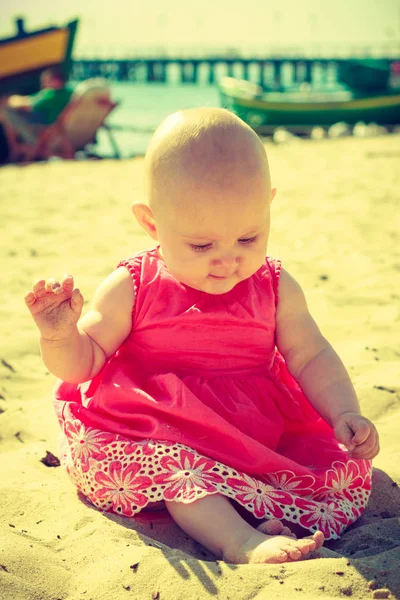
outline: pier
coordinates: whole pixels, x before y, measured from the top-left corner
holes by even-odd
[[[74,80],[82,80],[91,77],[104,77],[113,81],[150,83],[215,84],[223,75],[248,80],[263,86],[270,86],[278,89],[283,85],[302,83],[321,83],[328,84],[335,81],[338,68],[341,62],[351,57],[325,57],[294,56],[244,57],[240,55],[200,56],[190,57],[177,54],[165,56],[137,56],[129,58],[79,58],[74,61],[71,75]],[[397,56],[378,56],[390,64],[394,73],[398,71],[400,66],[400,51]],[[370,58],[370,55],[357,55],[357,59]]]

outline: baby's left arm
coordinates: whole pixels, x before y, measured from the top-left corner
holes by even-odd
[[[279,289],[279,299],[276,316],[276,333],[277,347],[284,357],[290,372],[299,384],[309,401],[322,417],[333,427],[336,438],[346,446],[354,458],[372,459],[379,451],[378,434],[373,424],[361,415],[358,400],[349,376],[342,362],[328,341],[324,338],[310,313],[301,287],[286,271],[282,270]]]

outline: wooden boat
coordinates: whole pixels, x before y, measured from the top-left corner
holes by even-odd
[[[16,36],[0,40],[0,96],[17,93],[22,95],[34,93],[40,89],[40,74],[45,68],[54,67],[61,67],[68,78],[72,62],[72,50],[79,20],[75,20],[62,27],[51,27],[29,33],[25,31],[23,19],[17,19],[16,23],[18,31]]]
[[[265,91],[259,86],[251,82],[225,77],[220,80],[219,86],[221,105],[234,112],[260,134],[270,135],[277,127],[284,127],[295,133],[308,134],[314,126],[326,128],[338,122],[344,122],[351,125],[361,122],[378,124],[390,128],[400,124],[400,91],[390,90],[368,95],[355,92],[348,87],[340,84],[333,91],[312,89],[308,84],[281,92]]]

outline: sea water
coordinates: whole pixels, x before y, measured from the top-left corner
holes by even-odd
[[[107,122],[121,129],[113,131],[113,135],[121,153],[121,156],[125,158],[144,154],[152,134],[156,128],[166,116],[178,110],[204,106],[220,106],[218,87],[213,85],[171,84],[154,84],[110,82],[113,100],[117,100],[120,104],[110,115]],[[97,149],[100,155],[112,155],[112,148],[105,132],[99,131]]]

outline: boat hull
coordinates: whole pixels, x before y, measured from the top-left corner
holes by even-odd
[[[0,41],[0,95],[16,94],[28,94],[35,93],[40,87],[40,73],[45,69],[51,67],[61,67],[68,78],[72,62],[72,50],[77,28],[78,20],[68,23],[65,27],[53,28],[18,36]]]
[[[259,98],[245,97],[244,91],[235,91],[235,87],[231,84],[225,88],[222,84],[220,88],[221,105],[231,110],[256,130],[268,132],[279,127],[287,127],[295,131],[306,130],[315,126],[328,127],[338,122],[345,122],[352,126],[360,121],[371,122],[385,126],[392,126],[400,124],[400,92],[377,96],[354,97],[349,91],[342,100],[329,100],[329,95],[325,94],[323,100],[321,95],[309,93],[302,101],[295,99],[295,94],[278,93],[266,94]]]

